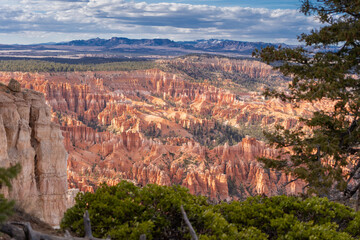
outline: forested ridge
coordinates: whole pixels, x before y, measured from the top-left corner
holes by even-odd
[[[79,64],[61,63],[52,61],[32,60],[0,60],[0,71],[19,72],[63,72],[86,71],[123,71],[140,70],[154,68],[156,63],[152,61],[128,61],[114,62],[95,64]]]

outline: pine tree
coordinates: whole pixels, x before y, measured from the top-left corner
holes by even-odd
[[[11,189],[11,179],[13,179],[20,171],[20,165],[18,164],[8,168],[0,168],[0,190],[4,184],[6,186]],[[13,211],[14,201],[10,201],[4,198],[3,194],[0,194],[0,223],[4,222],[7,218],[7,217],[11,215]]]
[[[307,184],[304,189],[309,193],[315,193],[322,196],[335,196],[348,199],[360,190],[360,80],[360,0],[304,0],[300,11],[306,15],[315,15],[323,25],[320,29],[313,30],[308,34],[303,34],[298,37],[301,42],[305,43],[305,47],[289,48],[281,48],[268,47],[254,53],[254,55],[269,63],[285,75],[293,78],[287,91],[281,92],[266,90],[265,96],[276,97],[296,105],[301,102],[333,101],[334,109],[316,111],[312,117],[300,119],[306,127],[287,130],[279,126],[275,132],[265,134],[271,144],[281,150],[282,155],[275,159],[261,158],[260,161],[264,162],[266,167],[284,171],[292,175],[296,179],[303,179]]]

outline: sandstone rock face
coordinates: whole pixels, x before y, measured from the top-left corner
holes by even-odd
[[[179,184],[187,187],[192,194],[200,194],[208,196],[215,201],[243,198],[256,194],[275,195],[281,193],[294,194],[300,192],[303,184],[296,181],[286,186],[291,177],[282,173],[265,170],[256,159],[261,156],[275,156],[278,152],[267,147],[255,134],[261,132],[262,128],[273,129],[277,123],[289,130],[299,125],[298,117],[310,115],[314,110],[331,107],[330,103],[303,104],[299,109],[278,100],[265,100],[258,92],[246,92],[240,93],[218,88],[206,82],[200,83],[190,82],[181,75],[162,71],[157,69],[135,71],[109,72],[52,73],[14,73],[0,72],[0,81],[9,82],[11,78],[17,79],[23,87],[42,92],[53,111],[53,120],[59,123],[64,137],[64,144],[69,154],[67,170],[69,187],[92,192],[101,183],[115,184],[124,179],[143,185],[150,183],[165,185]],[[261,77],[269,74],[276,75],[269,66],[249,61],[214,62],[209,65],[220,71],[231,71],[242,72],[255,77]],[[237,134],[230,127],[243,131],[241,137],[226,141],[226,138]],[[180,64],[191,64],[189,61]]]
[[[2,85],[0,87],[0,163],[1,167],[6,167],[18,163],[22,166],[21,172],[12,183],[12,190],[3,190],[5,195],[10,198],[15,199],[17,204],[27,212],[36,216],[48,223],[55,226],[58,225],[66,208],[66,195],[67,185],[66,176],[67,153],[63,144],[63,138],[58,124],[51,122],[51,112],[49,107],[45,103],[45,99],[43,94],[31,90],[17,91],[11,92],[6,86]],[[9,87],[17,84],[12,80]]]

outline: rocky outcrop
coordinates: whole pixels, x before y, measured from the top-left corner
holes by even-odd
[[[63,138],[59,126],[51,121],[51,112],[49,107],[45,103],[45,99],[42,93],[37,92],[25,89],[21,92],[20,85],[15,80],[11,80],[9,87],[1,84],[0,88],[0,161],[1,167],[7,167],[19,163],[22,168],[20,173],[15,180],[12,181],[12,190],[2,190],[7,197],[15,199],[17,204],[26,211],[38,217],[44,221],[52,225],[58,225],[66,208],[67,174],[66,176],[67,153],[63,145]]]
[[[21,90],[21,86],[19,82],[13,79],[11,79],[8,85],[8,87],[11,91],[16,92],[20,92]]]

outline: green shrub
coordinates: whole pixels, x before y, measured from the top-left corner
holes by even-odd
[[[183,205],[188,217],[200,239],[205,240],[226,239],[230,240],[235,239],[332,239],[358,239],[360,235],[360,214],[341,204],[332,202],[325,198],[312,198],[302,199],[298,197],[277,196],[269,198],[260,196],[250,197],[242,202],[221,203],[217,205],[210,205],[205,197],[191,195],[186,188],[178,186],[168,187],[164,186],[150,185],[140,188],[129,182],[123,181],[115,186],[102,185],[95,193],[80,193],[76,198],[76,204],[66,212],[61,224],[61,228],[67,228],[79,235],[83,236],[83,214],[87,209],[89,212],[94,236],[99,237],[111,236],[112,239],[139,239],[140,234],[146,234],[147,239],[191,239],[189,231],[182,218],[180,206]]]
[[[355,218],[356,214],[352,209],[341,204],[329,201],[327,198],[319,198],[315,197],[302,200],[300,197],[277,196],[269,198],[258,196],[249,198],[243,202],[223,203],[215,206],[222,214],[228,222],[236,225],[239,230],[244,228],[255,227],[268,235],[270,239],[310,239],[305,236],[323,236],[315,239],[331,239],[324,236],[333,236],[333,239],[340,239],[344,236],[351,238],[347,233],[338,233],[344,231],[355,236],[359,236],[357,229],[357,224],[360,224],[359,220]],[[300,232],[300,229],[305,232]]]
[[[89,211],[94,236],[99,237],[105,237],[109,235],[114,239],[122,239],[122,235],[130,239],[138,239],[139,235],[146,234],[148,239],[180,239],[184,234],[188,234],[188,230],[183,222],[179,206],[183,205],[191,222],[195,222],[195,219],[202,218],[203,208],[207,208],[208,204],[206,198],[191,195],[186,188],[175,186],[171,187],[152,185],[148,185],[143,188],[139,188],[129,182],[123,181],[115,186],[110,186],[102,185],[94,194],[90,193],[80,193],[76,198],[76,204],[66,212],[61,224],[61,228],[68,228],[76,233],[80,236],[84,234],[82,225],[83,221],[82,217],[85,210]]]

